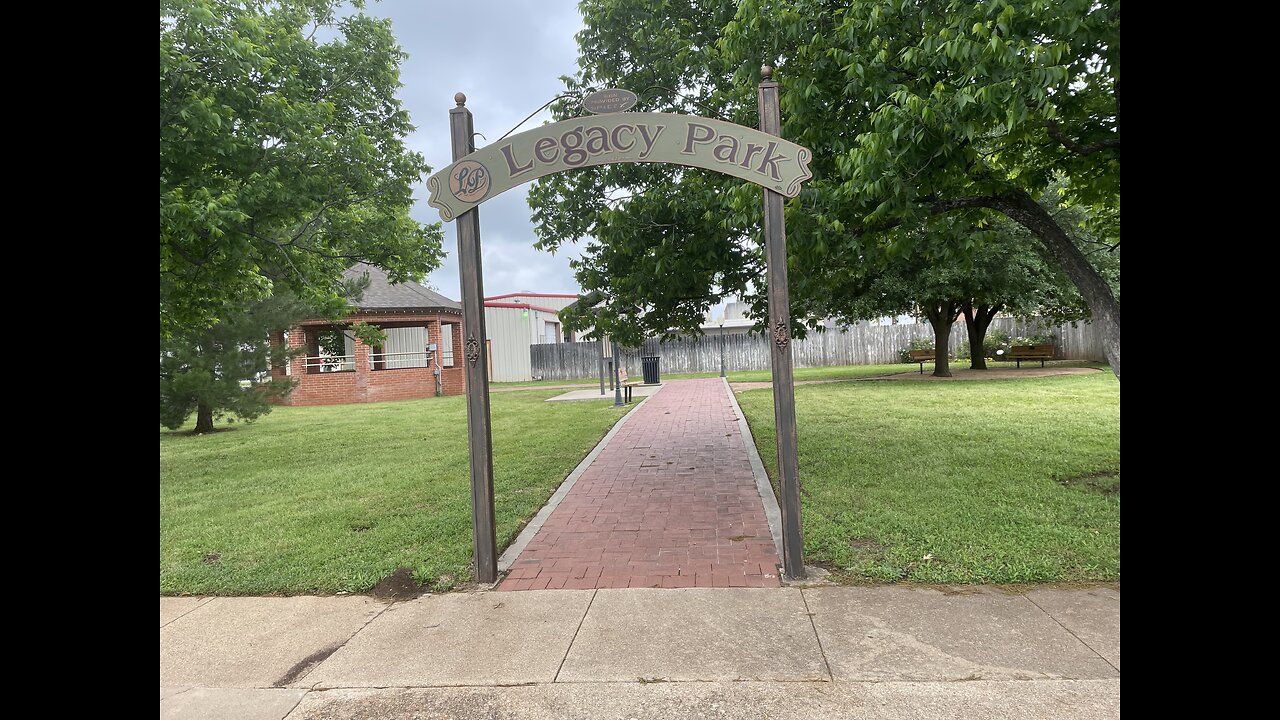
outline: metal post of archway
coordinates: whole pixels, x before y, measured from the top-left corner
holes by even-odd
[[[784,572],[789,578],[803,578],[805,574],[798,471],[797,440],[790,324],[789,293],[783,195],[765,186],[764,191],[764,237],[766,253],[771,366],[776,432],[777,468],[781,498]],[[767,66],[762,69],[762,80],[758,89],[760,130],[771,135],[781,136],[778,83],[772,80],[772,68]]]
[[[473,524],[474,554],[476,580],[481,583],[494,583],[497,579],[497,564],[489,391],[485,370],[488,365],[483,303],[482,264],[478,208],[473,208],[457,216],[456,225],[458,239],[461,299],[463,312],[464,351]],[[460,92],[455,95],[456,107],[450,110],[452,155],[455,162],[472,153],[474,128],[472,114],[465,106],[466,96]]]

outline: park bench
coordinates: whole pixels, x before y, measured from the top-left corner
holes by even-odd
[[[1013,346],[1011,350],[1009,359],[1015,360],[1017,363],[1016,367],[1020,368],[1021,361],[1040,360],[1042,368],[1046,365],[1044,361],[1054,359],[1055,355],[1055,347],[1052,343],[1043,345],[1021,346]]]
[[[629,404],[632,400],[632,389],[637,386],[643,383],[636,381],[629,381],[629,377],[626,368],[620,364],[618,371],[618,379],[624,394],[624,402]]]
[[[923,364],[926,362],[935,362],[935,351],[932,349],[924,349],[920,350],[910,350],[910,361],[919,363],[920,367],[920,374],[923,375]]]

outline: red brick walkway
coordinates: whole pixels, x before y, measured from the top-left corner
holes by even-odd
[[[516,561],[498,590],[558,588],[662,587],[778,587],[778,559],[733,408],[719,379],[672,381],[636,411],[574,485]]]

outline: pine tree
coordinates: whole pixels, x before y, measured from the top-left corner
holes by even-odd
[[[160,423],[171,429],[179,429],[194,412],[197,417],[194,433],[214,432],[214,421],[225,416],[250,422],[271,411],[273,399],[287,396],[297,383],[291,379],[270,377],[270,369],[288,361],[290,354],[284,344],[272,345],[270,335],[288,328],[312,313],[306,305],[289,295],[274,295],[241,307],[226,307],[220,320],[211,327],[195,332],[178,329],[160,344]]]

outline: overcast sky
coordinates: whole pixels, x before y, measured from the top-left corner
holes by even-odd
[[[451,162],[448,114],[455,92],[464,91],[474,116],[476,131],[488,139],[476,137],[477,146],[498,139],[526,116],[564,90],[559,78],[576,72],[575,33],[582,27],[576,0],[386,0],[368,6],[367,13],[391,18],[396,38],[410,57],[402,66],[402,98],[418,130],[407,139],[411,148],[424,154],[434,173]],[[579,289],[569,267],[569,258],[578,254],[574,245],[553,254],[533,249],[534,235],[526,198],[528,186],[516,187],[480,207],[485,295],[489,296],[521,291],[577,294]],[[460,296],[454,223],[445,223],[445,265],[428,277],[429,283],[454,300]],[[413,216],[421,222],[439,222],[438,212],[428,206],[425,182],[418,185]],[[530,130],[551,117],[545,111],[521,128]]]

